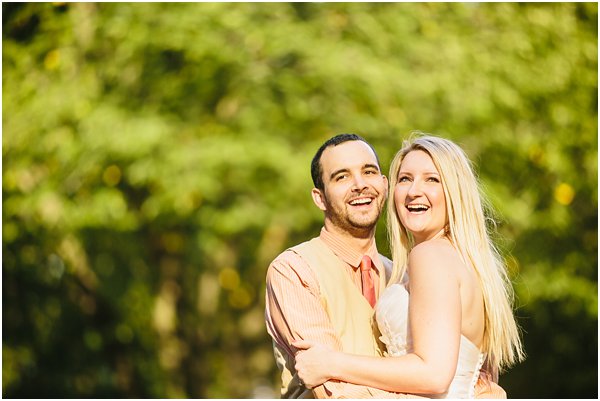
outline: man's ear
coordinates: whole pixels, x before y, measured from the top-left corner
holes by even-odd
[[[316,188],[313,188],[311,192],[312,197],[315,204],[320,210],[325,211],[327,210],[326,205],[324,199],[324,195],[322,191]]]
[[[384,175],[382,175],[385,187],[385,197],[387,200],[389,189],[389,183],[387,177]]]

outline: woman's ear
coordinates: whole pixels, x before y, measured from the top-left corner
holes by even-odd
[[[316,188],[313,188],[311,192],[312,197],[315,204],[320,210],[325,211],[327,210],[326,205],[324,199],[324,195],[322,191]]]

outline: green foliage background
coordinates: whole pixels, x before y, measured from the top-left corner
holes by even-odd
[[[512,398],[597,398],[598,314],[597,37],[598,3],[508,4],[383,3],[2,3],[2,251],[2,393],[3,397],[276,398],[278,378],[263,320],[265,271],[270,261],[285,248],[318,234],[322,217],[310,199],[309,161],[319,145],[334,133],[355,132],[365,136],[378,150],[384,170],[410,131],[420,130],[447,137],[461,143],[475,163],[498,214],[501,245],[511,270],[528,359],[501,376],[501,384]],[[382,223],[378,228],[379,249],[388,252]]]

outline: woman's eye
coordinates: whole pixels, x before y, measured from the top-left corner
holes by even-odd
[[[433,182],[438,183],[440,182],[438,178],[436,177],[429,177],[428,180],[429,182]]]
[[[398,181],[399,183],[404,182],[408,182],[409,180],[410,179],[406,176],[402,176],[400,177],[399,177]]]

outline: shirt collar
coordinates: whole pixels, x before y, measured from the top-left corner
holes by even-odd
[[[383,267],[381,260],[380,260],[376,245],[375,239],[373,238],[367,252],[363,254],[359,251],[350,247],[345,241],[344,238],[334,233],[327,231],[323,226],[319,237],[334,253],[337,256],[349,265],[356,269],[359,267],[362,257],[366,254],[372,259],[374,268],[378,271],[382,271]]]

